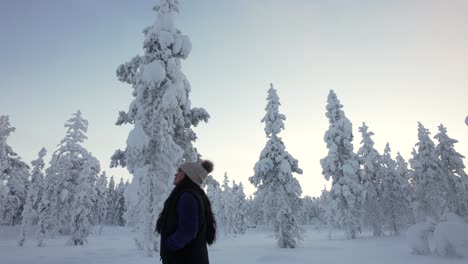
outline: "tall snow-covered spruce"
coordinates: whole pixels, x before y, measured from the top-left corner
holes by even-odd
[[[82,145],[87,138],[86,134],[88,129],[88,121],[83,118],[82,114],[78,109],[64,125],[67,129],[66,135],[61,141],[57,150],[53,153],[49,168],[46,169],[46,175],[44,179],[43,192],[39,206],[39,225],[38,245],[42,247],[47,234],[62,234],[75,236],[77,232],[83,232],[75,226],[77,217],[84,215],[78,212],[79,208],[75,207],[79,204],[84,203],[88,206],[88,202],[82,201],[82,192],[93,192],[95,182],[85,185],[81,182],[83,178],[82,174],[91,167],[99,170],[99,163],[95,157]],[[94,182],[98,178],[92,178]],[[83,243],[76,243],[77,246]],[[85,228],[92,228],[88,226]]]
[[[107,206],[106,211],[105,223],[108,225],[112,225],[113,223],[114,218],[115,214],[116,192],[115,185],[114,176],[111,176],[109,182],[108,187],[107,187],[105,196],[106,198],[106,202]]]
[[[112,157],[111,168],[118,165],[125,166],[133,176],[131,186],[125,191],[128,207],[125,220],[137,231],[135,241],[138,248],[143,249],[150,255],[159,250],[159,239],[154,231],[156,220],[166,198],[171,188],[173,175],[178,165],[184,161],[194,161],[200,158],[192,143],[197,139],[192,127],[198,125],[201,120],[207,122],[209,115],[203,108],[192,108],[189,96],[191,89],[189,82],[181,70],[181,59],[186,59],[191,51],[191,43],[188,37],[182,34],[175,26],[175,18],[179,12],[179,0],[162,0],[154,9],[158,15],[154,24],[144,29],[145,39],[143,44],[144,52],[143,56],[136,56],[128,62],[119,66],[117,70],[117,77],[121,81],[132,85],[134,99],[131,103],[128,112],[120,112],[116,125],[127,123],[134,126],[127,139],[127,145],[125,150],[117,150]]]
[[[412,200],[415,217],[416,222],[420,222],[425,221],[426,217],[431,217],[437,220],[440,220],[443,214],[447,211],[448,207],[449,183],[436,152],[435,145],[431,139],[429,130],[425,128],[422,124],[418,122],[418,143],[416,144],[417,150],[413,150],[413,158],[409,160],[413,170],[411,174],[414,182],[414,188]]]
[[[439,141],[436,147],[436,153],[441,162],[442,169],[444,172],[444,176],[448,183],[448,191],[447,195],[448,209],[449,212],[455,213],[461,216],[468,216],[468,176],[465,172],[465,166],[463,162],[464,156],[459,153],[455,150],[454,146],[458,141],[449,137],[447,134],[447,128],[441,124],[438,128],[439,132],[433,137]]]
[[[125,190],[126,186],[124,182],[122,177],[116,189],[116,200],[114,204],[114,208],[115,212],[114,214],[113,225],[124,226],[125,224],[124,214],[126,210],[125,196],[124,195]]]
[[[362,222],[372,227],[374,236],[383,236],[383,215],[381,203],[382,201],[382,188],[381,184],[382,180],[382,168],[380,162],[381,156],[374,147],[374,142],[371,138],[375,133],[368,131],[368,127],[365,123],[358,129],[362,136],[362,145],[359,149],[357,154],[361,165],[360,176],[361,183],[363,187],[362,200]]]
[[[255,174],[249,178],[250,182],[258,189],[255,193],[256,199],[263,201],[263,211],[265,218],[270,220],[273,225],[278,246],[282,248],[296,248],[303,235],[303,230],[299,225],[295,215],[299,208],[300,203],[301,187],[298,181],[293,177],[293,173],[303,174],[298,165],[298,161],[288,153],[282,140],[278,135],[284,128],[283,120],[287,118],[279,112],[280,103],[276,91],[271,83],[267,99],[266,113],[261,122],[265,123],[265,132],[268,140],[260,155],[259,161],[255,164],[254,170]]]
[[[382,219],[383,223],[387,225],[393,235],[399,235],[404,226],[412,222],[412,212],[409,198],[406,192],[407,190],[408,181],[404,174],[397,170],[397,162],[394,161],[391,156],[391,150],[389,144],[387,143],[381,159],[382,171],[382,184],[381,209],[383,212],[384,219]],[[398,154],[399,166],[403,163],[402,157]]]
[[[352,142],[353,138],[351,122],[346,117],[341,105],[334,91],[330,90],[328,97],[327,111],[326,115],[329,120],[329,129],[325,132],[324,139],[327,145],[328,151],[328,155],[320,161],[322,168],[322,173],[328,181],[332,177],[332,186],[330,191],[331,207],[330,212],[333,217],[334,221],[333,225],[344,230],[347,238],[352,239],[356,238],[356,234],[360,229],[360,218],[361,212],[360,197],[362,193],[362,186],[359,179],[359,165],[357,156],[353,151],[353,147]]]

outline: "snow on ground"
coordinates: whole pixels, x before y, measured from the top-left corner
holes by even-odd
[[[328,240],[326,231],[315,230],[311,227],[306,227],[308,232],[300,248],[294,249],[281,249],[277,248],[274,240],[267,230],[261,228],[248,230],[247,234],[227,239],[221,239],[213,246],[209,248],[210,262],[216,264],[283,263],[292,264],[296,263],[349,264],[357,263],[362,264],[410,263],[419,264],[437,264],[468,263],[468,259],[444,258],[436,256],[419,256],[411,254],[404,237],[384,237],[380,238],[362,237],[352,241],[335,234],[333,240]],[[17,234],[18,230],[0,226],[0,264],[7,264],[99,264],[105,263],[120,264],[150,264],[159,263],[159,257],[150,258],[145,256],[142,252],[135,249],[132,239],[132,234],[127,228],[113,227],[105,227],[101,235],[92,235],[87,246],[65,246],[66,238],[61,237],[47,241],[47,245],[42,248],[37,248],[34,241],[28,241],[24,247],[16,247]]]

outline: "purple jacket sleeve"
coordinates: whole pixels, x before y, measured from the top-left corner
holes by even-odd
[[[167,238],[165,245],[168,250],[175,251],[183,248],[187,244],[195,238],[198,231],[198,202],[194,195],[187,192],[183,192],[179,198],[177,204],[178,222],[176,231],[172,235]]]

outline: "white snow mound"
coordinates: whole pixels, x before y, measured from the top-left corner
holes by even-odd
[[[434,234],[434,238],[435,246],[434,253],[440,256],[449,257],[457,257],[468,258],[468,224],[464,222],[465,221],[456,215],[450,214],[446,216],[447,221],[439,224],[435,229]]]
[[[429,255],[431,252],[429,245],[429,239],[432,235],[435,227],[435,222],[431,219],[429,219],[425,222],[421,222],[414,225],[408,228],[407,233],[407,241],[413,254],[422,255]]]

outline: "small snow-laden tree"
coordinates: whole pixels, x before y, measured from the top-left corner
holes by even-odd
[[[309,225],[322,226],[324,223],[320,217],[321,217],[321,210],[319,206],[319,199],[314,197],[308,196],[303,197],[301,200],[300,218],[298,218],[299,223],[303,225]]]
[[[223,181],[222,190],[217,181],[212,176],[208,176],[207,180],[205,181],[207,189],[207,193],[210,199],[217,223],[218,228],[223,235],[227,237],[232,234],[241,234],[245,233],[246,225],[245,218],[246,218],[245,195],[243,191],[242,183],[238,185],[233,180],[232,187],[228,184],[230,183],[229,178],[226,171]]]
[[[447,200],[448,204],[448,212],[455,213],[461,216],[468,215],[468,188],[467,190],[468,177],[464,170],[465,166],[463,162],[464,156],[457,152],[454,148],[454,146],[458,141],[449,137],[447,134],[447,128],[441,124],[438,128],[439,132],[434,138],[438,140],[438,143],[436,147],[436,153],[440,160],[442,168],[446,177],[448,184]]]
[[[0,206],[0,211],[1,215],[0,222],[3,225],[13,226],[14,225],[17,214],[21,207],[21,203],[20,199],[16,196],[12,195],[8,195],[8,189],[9,188],[5,187],[1,190],[4,194],[0,196],[1,200]]]
[[[404,226],[410,224],[412,221],[412,212],[408,196],[405,192],[405,187],[407,184],[407,180],[403,174],[397,173],[396,167],[397,165],[391,156],[391,150],[389,144],[387,143],[381,158],[382,170],[382,185],[383,189],[381,203],[384,217],[383,221],[391,231],[392,235],[399,235]]]
[[[361,198],[362,208],[362,220],[364,224],[369,226],[372,228],[374,236],[383,236],[383,215],[381,203],[382,203],[382,168],[380,162],[381,156],[374,147],[374,142],[371,138],[375,133],[368,131],[368,127],[364,122],[359,130],[362,136],[361,146],[357,152],[360,165],[361,165],[360,174],[361,183],[363,187],[363,190]]]
[[[67,244],[72,245],[83,245],[87,242],[87,238],[91,233],[93,221],[92,209],[97,197],[95,186],[96,181],[99,175],[100,167],[98,160],[91,156],[86,160],[85,167],[81,170],[77,185],[75,190],[72,204],[71,219],[71,237]]]
[[[282,140],[278,135],[284,128],[285,115],[279,113],[280,102],[276,92],[271,83],[268,91],[266,113],[261,122],[265,123],[265,128],[264,130],[268,140],[260,155],[259,161],[256,162],[254,169],[255,174],[248,179],[257,189],[255,194],[263,203],[263,212],[265,217],[274,228],[278,246],[282,248],[293,248],[297,247],[304,231],[299,225],[296,219],[300,203],[301,187],[293,173],[302,174],[302,169],[299,168],[298,161],[288,153]]]
[[[233,180],[232,195],[232,214],[233,234],[245,234],[246,230],[246,207],[245,194],[243,188],[242,182],[236,184]]]
[[[102,228],[105,223],[106,223],[106,219],[108,207],[107,192],[107,184],[108,186],[107,177],[105,171],[103,171],[100,175],[97,181],[95,186],[96,194],[96,198],[95,202],[93,206],[93,224],[96,225],[101,225],[99,232],[100,233],[102,232]]]
[[[15,131],[15,128],[10,125],[9,116],[4,115],[0,117],[0,189],[3,189],[2,194],[0,197],[0,225],[16,225],[21,223],[21,214],[26,200],[27,190],[29,182],[29,168],[13,150],[11,146],[8,145],[7,140],[11,133]]]
[[[29,235],[36,235],[39,216],[38,212],[39,208],[40,200],[42,196],[43,181],[44,175],[42,171],[45,167],[44,158],[47,152],[45,148],[42,148],[38,154],[38,158],[31,162],[32,168],[31,183],[30,183],[24,208],[22,214],[22,225],[21,229],[20,238],[18,242],[18,246],[23,246],[26,240]]]
[[[6,199],[8,192],[8,188],[4,185],[2,181],[0,181],[0,225],[5,225],[7,224],[5,220],[5,209]]]
[[[58,206],[60,190],[58,186],[59,182],[58,175],[54,173],[50,173],[50,169],[48,174],[47,172],[43,180],[42,193],[38,207],[38,224],[37,245],[40,247],[45,245],[45,240],[47,236],[51,235],[55,235],[58,231],[60,227],[59,214],[62,213],[58,211]]]
[[[328,97],[327,110],[326,115],[329,120],[329,129],[325,132],[324,141],[326,142],[328,150],[328,155],[320,161],[322,168],[322,173],[327,180],[332,179],[332,186],[330,190],[331,204],[331,213],[335,222],[334,226],[344,230],[347,238],[352,239],[356,238],[356,234],[360,231],[361,204],[362,186],[359,179],[359,165],[357,156],[353,151],[353,147],[352,142],[353,138],[351,122],[346,117],[341,105],[334,91],[330,90]]]
[[[328,228],[328,236],[329,240],[331,240],[332,232],[333,229],[337,227],[336,225],[337,221],[333,218],[334,216],[332,213],[332,198],[330,193],[331,192],[326,189],[325,185],[324,188],[321,193],[321,195],[319,198],[319,203],[320,217],[321,221],[325,224],[323,225]]]
[[[126,207],[125,198],[124,194],[126,186],[123,180],[123,178],[121,178],[115,192],[116,199],[115,204],[115,212],[114,217],[113,224],[119,226],[125,226],[125,222],[124,215],[127,208]]]
[[[71,234],[71,215],[72,205],[79,179],[82,171],[85,167],[87,162],[95,159],[82,144],[87,140],[88,121],[84,119],[80,110],[76,111],[78,112],[73,113],[71,118],[64,125],[67,130],[65,136],[61,141],[53,155],[50,163],[50,167],[46,170],[46,175],[55,175],[56,179],[56,193],[58,194],[57,205],[58,218],[60,223],[58,227],[59,234]]]
[[[405,195],[406,199],[407,200],[411,202],[411,200],[412,194],[414,190],[413,181],[411,178],[412,173],[408,167],[408,162],[404,159],[400,153],[398,151],[395,159],[396,163],[395,166],[395,171],[399,178],[401,178],[403,181],[402,189]],[[411,212],[410,217],[411,223],[414,223],[414,214],[412,213]]]
[[[277,245],[281,248],[297,248],[298,246],[299,240],[302,240],[304,231],[299,225],[296,220],[295,213],[291,208],[291,207],[286,200],[278,200],[280,210],[276,213],[276,217],[274,221],[274,225],[275,237],[277,241]]]
[[[96,160],[82,145],[87,138],[86,134],[88,127],[88,121],[83,118],[82,114],[79,110],[71,115],[73,116],[64,125],[67,130],[65,136],[61,141],[57,149],[53,154],[50,162],[50,166],[46,169],[44,182],[43,195],[41,201],[39,217],[39,231],[38,246],[44,245],[44,239],[49,235],[55,236],[58,233],[68,235],[72,233],[72,206],[81,173],[87,165],[87,162]]]
[[[10,211],[10,215],[11,219],[7,220],[12,225],[17,225],[21,224],[22,219],[21,215],[26,201],[30,175],[29,171],[29,167],[26,163],[21,160],[21,157],[17,156],[18,157],[11,157],[8,161],[9,165],[6,171],[7,179],[6,184],[7,190],[8,188],[7,200],[9,200],[11,206],[5,208]]]
[[[124,218],[127,226],[133,231],[131,232],[137,232],[138,214],[139,213],[137,209],[139,209],[135,206],[137,203],[139,198],[138,197],[138,185],[131,182],[128,182],[128,184],[125,189],[124,194],[125,200],[125,204],[127,209],[124,214]],[[134,238],[134,239],[137,244],[137,241],[135,237]]]
[[[189,82],[181,70],[181,60],[187,58],[191,50],[191,43],[188,37],[182,34],[175,26],[175,17],[179,13],[178,0],[160,0],[159,4],[154,8],[157,14],[155,24],[144,29],[145,39],[143,45],[145,55],[133,57],[130,62],[120,65],[117,70],[117,76],[120,81],[133,85],[133,99],[127,112],[120,112],[116,125],[127,123],[135,126],[128,136],[126,149],[116,151],[112,158],[112,168],[118,165],[125,166],[133,176],[132,185],[126,192],[126,199],[129,204],[126,214],[126,220],[136,231],[135,241],[138,247],[145,250],[148,255],[152,255],[159,250],[159,238],[154,231],[157,218],[172,187],[172,176],[183,161],[195,161],[199,156],[192,143],[197,139],[192,127],[199,125],[200,121],[207,121],[209,117],[208,113],[202,108],[192,108],[189,96],[191,89]]]
[[[223,191],[229,192],[231,191],[231,187],[229,185],[230,183],[229,178],[227,172],[225,172],[223,178],[223,183],[222,185]]]
[[[16,157],[18,155],[13,151],[12,147],[8,145],[7,140],[11,133],[15,131],[15,128],[11,126],[8,116],[2,115],[0,118],[0,186],[4,185],[4,183],[7,179],[10,165],[9,160]]]
[[[114,176],[111,176],[109,181],[108,188],[107,186],[105,197],[106,195],[106,205],[107,203],[105,223],[109,225],[114,225],[114,222],[116,210],[116,201],[117,199],[116,194],[116,190],[115,185]]]
[[[431,217],[437,221],[441,220],[441,217],[448,207],[448,195],[449,189],[448,178],[445,174],[446,170],[443,170],[441,163],[437,155],[434,142],[431,140],[429,130],[425,128],[422,124],[418,122],[418,142],[416,145],[418,151],[414,150],[412,154],[414,158],[410,159],[410,164],[413,170],[412,173],[412,179],[414,182],[414,190],[412,198],[413,208],[415,215],[416,222],[426,221],[425,220],[427,216]]]
[[[222,209],[221,202],[222,191],[219,183],[212,175],[208,175],[204,182],[206,186],[206,191],[207,195],[209,198],[212,206],[212,210],[214,214],[217,223],[218,231],[221,227],[220,216],[222,214],[221,207]]]
[[[222,189],[219,195],[219,205],[218,216],[217,221],[218,219],[218,225],[220,230],[226,237],[234,233],[233,228],[234,224],[233,219],[233,212],[235,209],[232,202],[233,202],[232,189],[229,185],[230,181],[227,172],[225,172],[223,180]]]
[[[16,154],[12,149],[7,143],[7,140],[10,134],[15,131],[15,127],[11,127],[8,116],[2,115],[0,118],[0,225],[10,225],[12,217],[8,217],[10,214],[10,201],[7,200],[9,190],[5,185],[5,183],[9,166],[9,157],[16,156]],[[16,208],[13,210],[16,211]]]
[[[254,227],[261,225],[265,225],[266,220],[265,222],[262,206],[264,205],[255,197],[255,198],[251,195],[246,201],[247,218],[246,221],[247,221],[249,226]]]
[[[219,204],[219,198],[220,200],[219,193],[223,190],[221,190],[219,182],[211,175],[208,175],[204,182],[204,184],[206,188],[207,195],[209,198],[213,208],[217,207],[214,205]],[[215,213],[216,215],[216,211],[214,211]]]
[[[312,199],[310,196],[306,196],[303,198],[301,198],[300,203],[299,212],[296,214],[298,215],[297,219],[298,223],[302,225],[306,225],[309,224],[311,209],[311,203]]]

